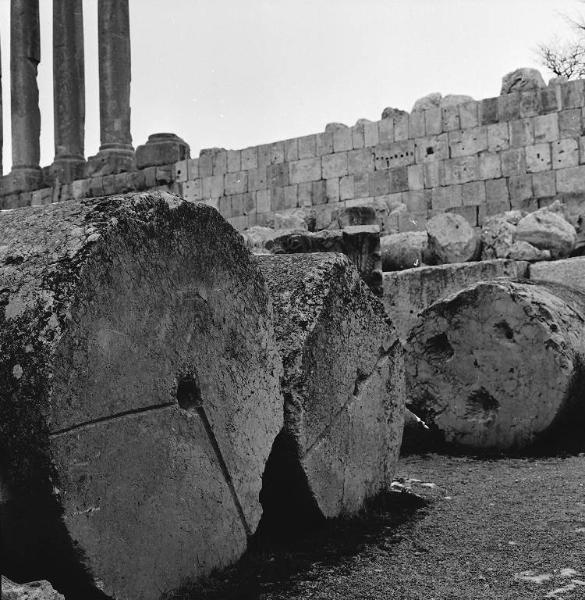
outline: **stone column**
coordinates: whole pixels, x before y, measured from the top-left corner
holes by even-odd
[[[89,174],[108,174],[135,169],[135,158],[130,129],[130,103],[131,57],[129,25],[129,0],[98,0],[99,73],[101,146],[98,155],[90,159]]]
[[[53,168],[54,174],[62,182],[69,182],[82,176],[84,162],[85,93],[83,21],[83,0],[53,0],[53,78],[55,158]]]
[[[12,150],[12,173],[14,181],[14,190],[23,189],[33,189],[41,182],[40,159],[40,132],[41,120],[39,106],[39,95],[37,81],[37,68],[40,61],[40,33],[38,0],[11,0],[10,16],[11,36],[10,49]]]

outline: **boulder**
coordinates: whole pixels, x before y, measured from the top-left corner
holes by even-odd
[[[254,226],[239,233],[244,239],[245,246],[253,253],[268,253],[265,246],[268,241],[281,234],[281,232],[268,227],[258,226]]]
[[[386,107],[383,111],[381,117],[382,119],[403,117],[404,115],[408,115],[408,112],[403,110],[391,107]]]
[[[516,232],[516,224],[507,216],[509,213],[488,218],[483,224],[481,232],[481,260],[490,260],[500,258],[507,258],[514,243]]]
[[[519,92],[537,90],[546,87],[545,83],[540,72],[536,69],[530,68],[519,68],[507,74],[503,77],[500,95],[503,95],[515,92]]]
[[[406,357],[408,399],[413,411],[442,435],[445,441],[472,450],[504,451],[524,449],[547,437],[568,435],[567,424],[579,422],[585,408],[582,385],[585,345],[585,295],[558,285],[495,280],[477,283],[434,303],[421,313],[409,336]]]
[[[478,262],[428,266],[392,272],[383,273],[383,302],[387,313],[395,324],[401,341],[405,341],[420,312],[441,298],[459,291],[476,282],[498,278],[523,278],[527,276],[527,263],[508,260],[493,260]]]
[[[541,250],[527,242],[523,241],[515,241],[510,247],[507,257],[514,260],[531,262],[540,261],[546,261],[551,259],[551,254],[549,250]]]
[[[266,220],[265,226],[278,230],[313,230],[315,226],[315,214],[312,209],[302,208],[297,208],[284,211],[271,213]]]
[[[426,231],[414,231],[385,235],[380,238],[383,271],[395,271],[422,266],[432,258],[428,248],[428,235]]]
[[[585,293],[585,257],[575,257],[566,259],[549,262],[543,262],[530,265],[530,279],[537,281],[544,281],[562,284]]]
[[[346,124],[335,122],[331,122],[333,123],[328,123],[325,127],[325,132],[328,133],[333,133],[341,129],[348,129],[348,127]]]
[[[1,583],[0,587],[2,600],[65,600],[64,596],[55,591],[51,584],[45,580],[35,581],[23,584],[18,584],[1,575]]]
[[[0,507],[2,530],[0,563],[5,573],[27,580],[37,579],[39,571],[68,597],[89,598],[101,594],[116,599],[137,598],[155,600],[187,579],[205,575],[240,558],[261,517],[260,493],[264,468],[283,419],[279,381],[282,369],[274,338],[271,303],[261,274],[239,235],[213,208],[160,192],[68,202],[0,212],[2,305],[0,316],[0,478],[9,493]]]
[[[549,250],[553,258],[562,258],[568,256],[575,246],[576,240],[576,229],[558,212],[547,209],[541,209],[523,217],[518,223],[516,231],[516,240],[527,242],[542,250]]]
[[[473,97],[466,95],[455,95],[451,94],[442,97],[440,103],[440,107],[446,108],[460,105],[461,104],[474,101]]]
[[[341,229],[347,226],[372,225],[378,225],[378,221],[376,208],[372,205],[362,204],[364,205],[356,205],[348,207],[343,207],[337,210],[333,214],[334,220],[332,224]]]
[[[390,490],[402,435],[404,400],[402,348],[395,331],[382,306],[363,283],[352,264],[342,254],[318,254],[256,257],[273,299],[276,336],[285,371],[282,382],[285,405],[285,426],[276,443],[264,478],[263,503],[266,518],[280,520],[293,520],[300,512],[328,517],[355,513],[362,508],[366,499],[384,490]]]
[[[419,111],[434,108],[441,107],[442,93],[436,92],[427,95],[415,101],[411,112]]]
[[[465,218],[455,213],[441,213],[428,220],[426,226],[429,242],[429,249],[440,264],[467,262],[474,260],[478,257],[480,245],[479,240],[474,230]]]

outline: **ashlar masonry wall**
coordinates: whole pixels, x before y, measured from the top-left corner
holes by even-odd
[[[428,217],[446,210],[460,213],[475,226],[480,225],[487,216],[515,208],[533,210],[551,201],[560,194],[585,193],[585,80],[555,84],[535,91],[520,92],[443,108],[436,108],[399,115],[376,122],[359,121],[354,127],[329,126],[325,132],[240,150],[205,149],[198,158],[175,164],[175,180],[181,193],[189,200],[201,200],[214,205],[238,229],[270,223],[273,213],[285,213],[301,206],[314,208],[318,226],[326,226],[335,208],[373,201],[387,204],[390,210],[402,202],[408,211],[396,211],[383,225],[388,232],[422,229]]]

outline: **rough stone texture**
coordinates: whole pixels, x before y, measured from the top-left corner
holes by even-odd
[[[553,282],[559,283],[579,290],[585,293],[585,257],[576,257],[544,263],[538,263],[530,265],[530,280]]]
[[[450,94],[442,97],[440,103],[440,107],[447,108],[474,101],[473,97],[466,95]]]
[[[384,295],[382,300],[388,314],[397,327],[401,340],[405,341],[418,316],[421,311],[443,297],[457,292],[476,282],[500,278],[524,278],[527,274],[527,264],[509,260],[495,260],[489,261],[433,266],[429,266],[383,274]]]
[[[270,252],[266,248],[266,242],[273,239],[277,236],[282,234],[282,232],[276,230],[268,227],[258,226],[254,226],[241,232],[245,245],[251,252],[256,253],[265,254]]]
[[[404,116],[408,114],[408,112],[401,109],[396,108],[392,107],[387,107],[382,110],[381,119],[385,119]]]
[[[374,225],[379,224],[377,217],[377,212],[374,206],[370,205],[359,205],[355,206],[345,207],[336,211],[332,216],[332,226],[335,228],[342,228],[349,226]]]
[[[268,251],[273,254],[290,254],[324,252],[339,252],[347,255],[358,270],[362,278],[376,295],[382,296],[382,266],[380,248],[380,232],[378,226],[353,226],[338,230],[327,230],[315,232],[286,231],[266,241],[265,246]]]
[[[84,141],[85,127],[85,77],[83,23],[83,0],[53,0],[53,75],[55,159],[54,166],[55,175],[63,182],[70,182],[82,176],[85,159]]]
[[[427,95],[415,101],[411,112],[426,110],[433,108],[439,107],[441,106],[442,94],[438,92],[436,92]]]
[[[508,258],[510,253],[511,248],[514,243],[517,223],[523,215],[514,216],[509,212],[501,215],[497,215],[488,219],[483,225],[481,233],[481,256],[482,260],[490,260],[500,258]]]
[[[562,258],[568,256],[575,246],[576,242],[576,232],[574,227],[559,213],[546,209],[542,209],[527,215],[519,221],[516,231],[516,240],[528,242],[537,248],[544,250],[549,250],[553,258]]]
[[[505,75],[502,80],[501,95],[509,94],[515,92],[537,90],[546,87],[545,83],[540,72],[536,69],[530,68],[519,68]]]
[[[585,295],[556,284],[540,285],[500,280],[478,283],[436,302],[422,312],[408,339],[406,356],[408,394],[413,411],[439,431],[447,442],[471,449],[507,450],[526,448],[545,435],[551,435],[557,425],[562,436],[561,420],[569,419],[584,408],[582,391],[585,307]]]
[[[458,214],[452,213],[444,213],[435,216],[428,221],[426,227],[429,240],[429,248],[439,263],[454,263],[467,262],[477,258],[479,247],[479,240],[474,230],[465,218]]]
[[[36,581],[23,584],[18,584],[1,575],[1,580],[2,600],[65,600],[64,596],[55,591],[49,582],[44,580]]]
[[[40,32],[38,0],[11,0],[10,13],[10,25],[11,31],[10,40],[11,106],[12,158],[12,169],[25,171],[34,181],[40,180],[39,162],[40,158],[40,125],[39,96],[37,80],[37,72],[40,59]]]
[[[527,242],[523,241],[515,241],[510,247],[507,257],[514,260],[534,262],[537,261],[550,260],[551,254],[549,250],[541,250]]]
[[[382,262],[382,267],[383,271],[395,271],[422,266],[427,263],[432,259],[428,246],[428,234],[424,231],[422,232],[408,232],[386,235],[380,238]]]
[[[136,150],[136,167],[140,169],[151,166],[156,166],[170,164],[185,160],[190,159],[190,149],[188,144],[178,136],[172,133],[158,133],[150,135],[146,144],[139,146]]]
[[[266,220],[266,225],[278,230],[289,230],[293,229],[298,230],[308,230],[313,228],[315,223],[315,216],[314,211],[300,208],[285,212],[275,212],[270,218]]]
[[[285,371],[282,384],[285,401],[285,425],[274,451],[274,462],[265,475],[264,506],[266,511],[282,510],[282,502],[297,511],[304,506],[327,517],[358,512],[367,498],[390,487],[402,435],[404,400],[402,349],[393,326],[380,303],[361,281],[356,270],[346,258],[338,254],[257,256],[273,300],[276,336]],[[272,478],[281,476],[282,481],[277,485]],[[272,482],[274,488],[266,489],[266,481]],[[282,518],[294,516],[285,512]]]
[[[14,580],[49,579],[68,596],[88,598],[98,587],[111,597],[155,599],[187,578],[206,574],[239,558],[259,521],[261,478],[274,438],[282,426],[281,366],[274,340],[270,300],[262,278],[238,234],[210,206],[189,203],[168,194],[146,194],[57,204],[0,213],[2,313],[0,321],[1,374],[0,381],[0,475],[13,501],[2,504],[2,568]]]

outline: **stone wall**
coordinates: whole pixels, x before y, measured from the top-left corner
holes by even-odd
[[[311,208],[314,212],[317,228],[328,227],[334,209],[371,201],[388,208],[383,227],[386,232],[423,229],[427,218],[441,211],[458,212],[478,227],[487,216],[515,208],[533,210],[548,203],[559,195],[585,193],[585,80],[553,84],[538,90],[513,93],[479,101],[400,114],[375,122],[361,120],[351,128],[337,123],[329,125],[324,132],[239,150],[203,149],[198,158],[132,172],[93,178],[22,194],[5,194],[1,199],[3,208],[144,189],[163,189],[176,192],[193,201],[204,201],[214,206],[238,229],[271,223],[275,213],[286,213],[298,208]],[[400,203],[407,208],[391,212]]]

